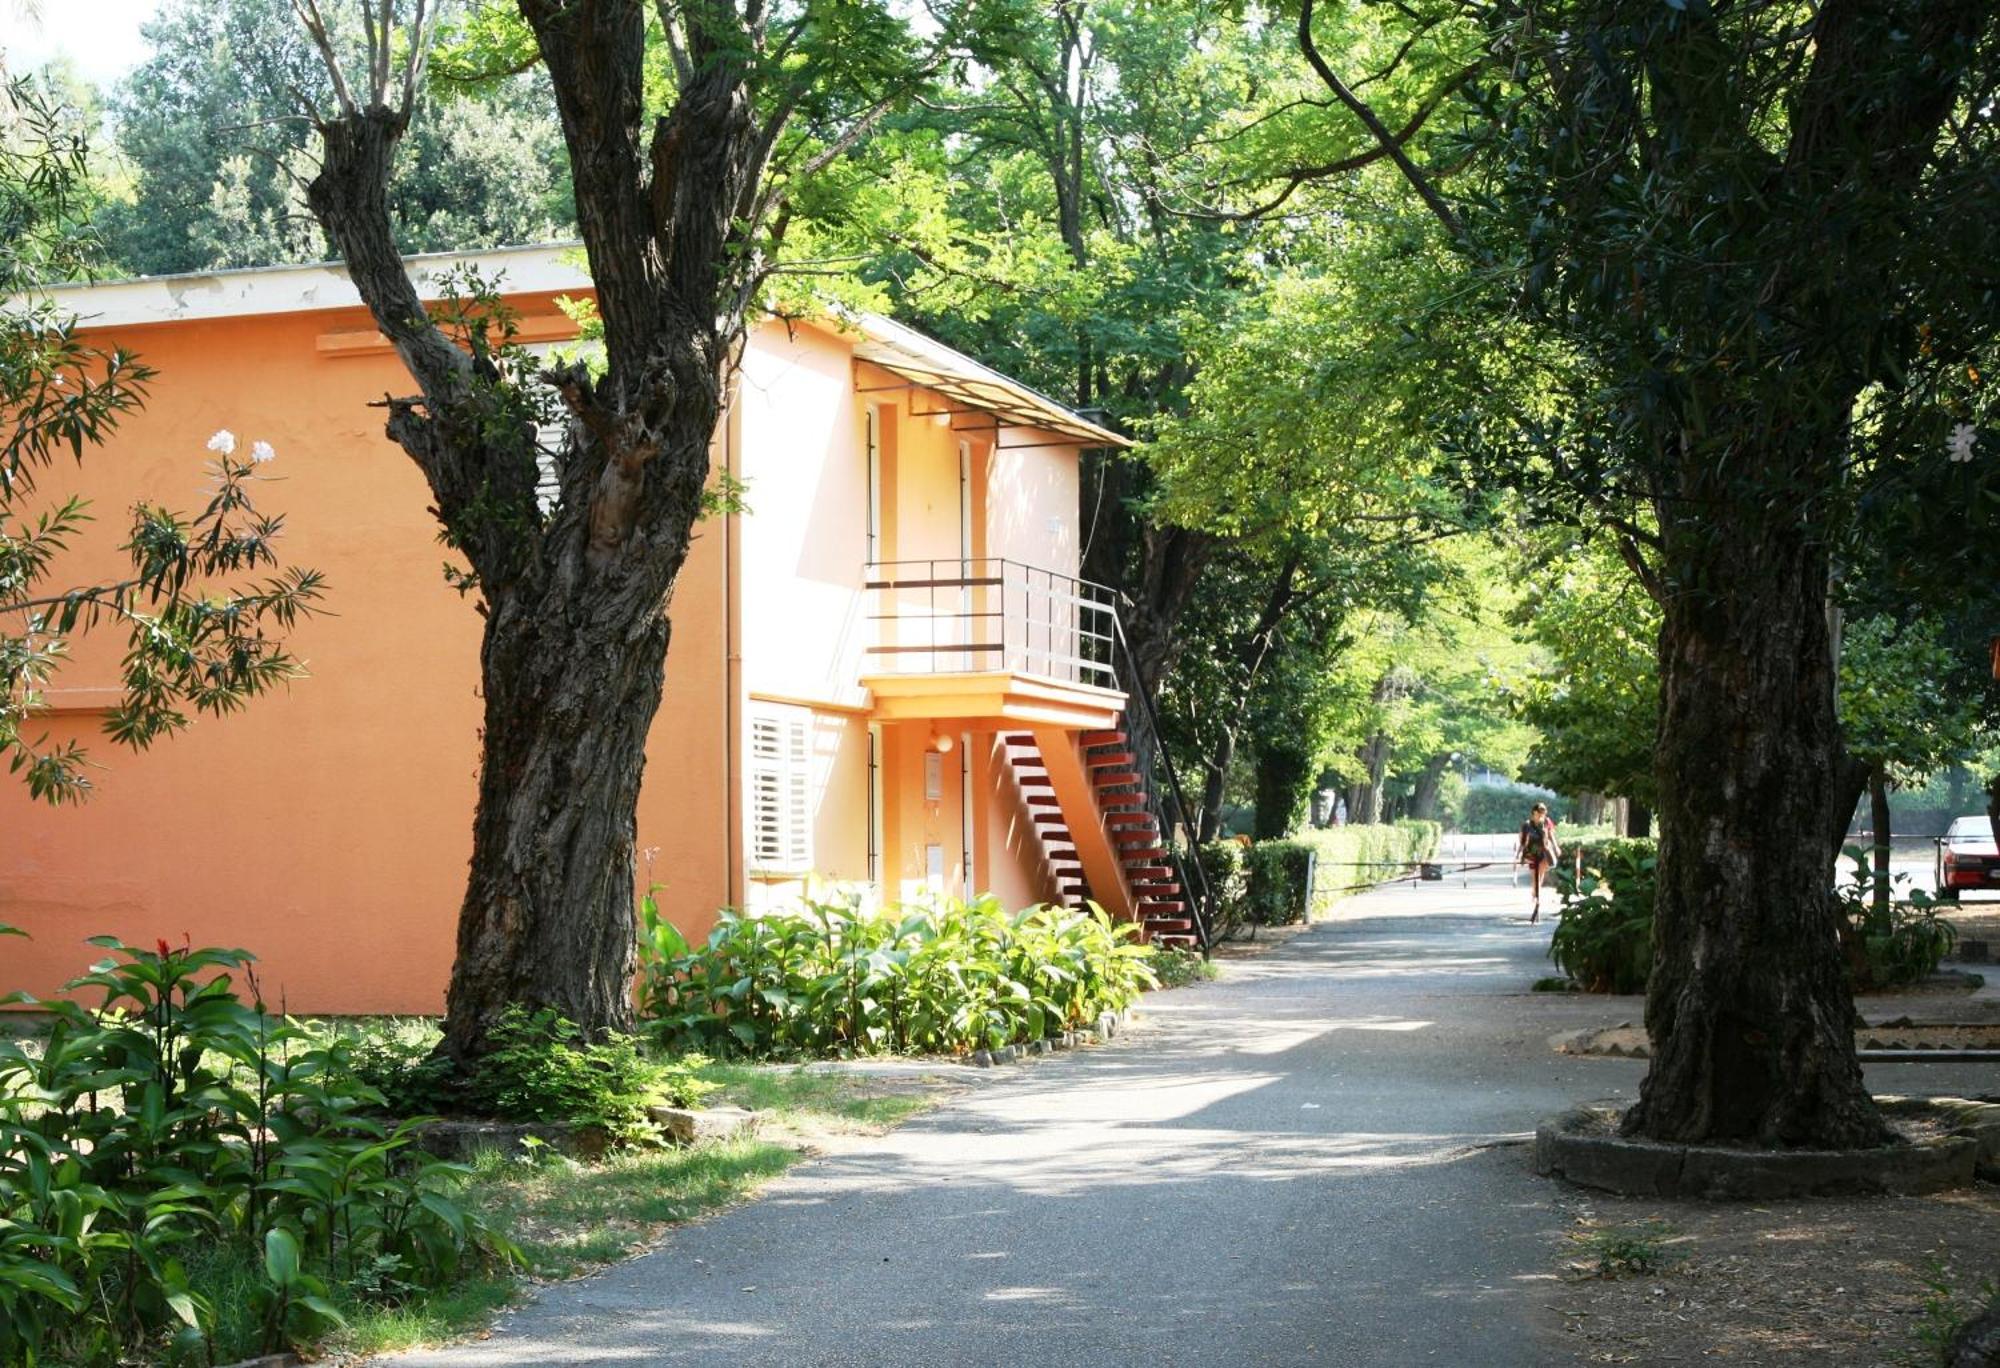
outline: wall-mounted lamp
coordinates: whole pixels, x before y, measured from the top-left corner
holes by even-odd
[[[948,734],[933,732],[929,743],[932,749],[941,754],[948,753],[953,749],[954,739]]]

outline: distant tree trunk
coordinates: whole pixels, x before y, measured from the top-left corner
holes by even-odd
[[[1886,921],[1890,910],[1890,862],[1892,831],[1892,817],[1885,766],[1878,762],[1871,771],[1869,783],[1871,810],[1874,884],[1872,896],[1876,915]]]
[[[1947,776],[1948,790],[1947,802],[1950,815],[1955,819],[1960,813],[1965,800],[1965,792],[1970,773],[1962,765],[1953,765]]]
[[[1226,729],[1213,752],[1206,758],[1198,833],[1199,842],[1205,843],[1218,839],[1222,831],[1222,812],[1225,798],[1228,769],[1233,764],[1237,740],[1237,727]]]
[[[1830,787],[1832,791],[1832,812],[1829,824],[1830,838],[1830,866],[1837,865],[1851,833],[1858,805],[1868,789],[1872,768],[1869,763],[1848,753],[1843,746],[1839,750]]]
[[[1645,804],[1636,799],[1628,798],[1624,836],[1631,838],[1646,838],[1651,836],[1652,812]]]
[[[1411,802],[1411,815],[1418,820],[1435,820],[1441,795],[1443,779],[1449,762],[1448,757],[1440,756],[1432,759],[1418,776],[1413,790]]]
[[[1308,798],[1307,789],[1312,776],[1312,755],[1282,741],[1258,744],[1256,758],[1256,815],[1254,835],[1259,840],[1288,838],[1298,831]]]
[[[1350,820],[1357,824],[1374,824],[1384,820],[1384,791],[1388,766],[1392,755],[1393,743],[1386,734],[1376,733],[1356,754],[1363,767],[1364,775],[1350,790]]]
[[[1828,790],[1836,740],[1832,659],[1824,605],[1828,578],[1824,551],[1808,529],[1756,517],[1717,517],[1710,502],[1689,500],[1699,518],[1671,508],[1662,515],[1664,582],[1660,644],[1662,723],[1657,755],[1662,811],[1654,959],[1645,1019],[1656,1052],[1625,1130],[1661,1141],[1847,1147],[1881,1143],[1886,1133],[1862,1081],[1853,1046],[1853,1004],[1827,890],[1825,852],[1798,835],[1829,829]]]
[[[1987,788],[1989,821],[1997,848],[2000,848],[2000,772],[1992,776]]]

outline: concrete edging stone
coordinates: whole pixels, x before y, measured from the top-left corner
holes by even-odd
[[[1617,1112],[1605,1107],[1581,1107],[1554,1118],[1537,1127],[1534,1154],[1537,1173],[1628,1196],[1722,1200],[1889,1193],[1909,1196],[1971,1185],[1980,1160],[1983,1140],[1960,1129],[1938,1138],[1856,1151],[1771,1150],[1675,1145],[1606,1133],[1606,1124]]]

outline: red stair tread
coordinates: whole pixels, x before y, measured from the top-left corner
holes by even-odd
[[[1132,752],[1108,750],[1086,754],[1085,763],[1088,768],[1131,767],[1136,765],[1136,757]]]
[[[1134,785],[1140,783],[1140,777],[1136,772],[1128,770],[1106,770],[1092,774],[1093,783],[1101,788]]]
[[[1113,730],[1104,730],[1100,731],[1086,731],[1082,733],[1081,742],[1085,747],[1112,744],[1123,744],[1127,738],[1124,732]]]
[[[1099,806],[1106,809],[1129,809],[1143,807],[1146,801],[1142,795],[1134,794],[1099,795],[1098,802]]]

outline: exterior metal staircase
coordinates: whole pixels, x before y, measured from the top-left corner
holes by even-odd
[[[1124,731],[1091,731],[1080,734],[1029,731],[1005,733],[1000,739],[1044,851],[1056,900],[1073,907],[1093,900],[1115,916],[1138,922],[1150,944],[1205,949],[1207,917],[1189,886],[1182,856],[1170,845],[1148,785]],[[1062,783],[1065,768],[1074,770],[1069,783]]]

